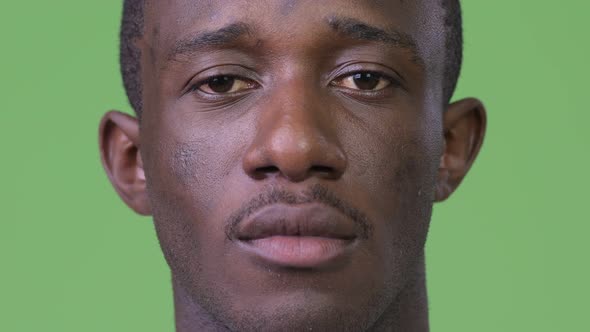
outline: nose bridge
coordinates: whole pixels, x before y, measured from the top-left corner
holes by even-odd
[[[300,152],[304,152],[309,150],[323,141],[330,135],[330,128],[327,127],[325,119],[328,115],[326,109],[320,109],[320,99],[317,91],[313,91],[308,79],[296,77],[291,77],[284,83],[277,87],[277,91],[271,99],[270,104],[264,111],[263,117],[268,116],[268,123],[261,123],[261,127],[266,127],[269,131],[268,141],[272,146],[277,145],[275,148],[288,149],[295,149]]]
[[[269,96],[264,103],[260,105],[256,137],[247,153],[244,164],[247,173],[265,177],[272,173],[277,173],[293,181],[302,181],[313,175],[332,178],[339,177],[345,168],[345,157],[339,143],[333,123],[330,119],[330,111],[322,101],[321,88],[316,86],[317,79],[312,79],[302,74],[291,74],[286,76],[268,92]]]

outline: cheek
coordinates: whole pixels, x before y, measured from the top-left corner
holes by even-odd
[[[397,136],[387,153],[389,162],[381,164],[382,174],[387,174],[388,178],[382,180],[383,192],[389,193],[392,201],[383,203],[395,209],[392,213],[397,220],[401,220],[418,226],[427,224],[430,219],[430,214],[434,198],[437,171],[439,163],[436,145],[433,141],[431,135],[425,134],[423,130],[406,130],[404,135]]]
[[[384,245],[378,251],[392,264],[389,269],[392,270],[409,263],[412,258],[420,255],[426,239],[434,198],[436,176],[439,163],[440,141],[434,131],[428,130],[419,125],[412,125],[413,121],[405,120],[383,121],[383,123],[401,123],[405,124],[386,127],[374,124],[371,131],[358,131],[354,133],[355,145],[351,147],[351,159],[356,162],[351,164],[350,181],[356,183],[356,187],[367,193],[364,210],[372,212],[376,224],[375,233],[376,239],[375,243]]]
[[[213,147],[211,143],[204,141],[199,142],[187,143],[176,143],[162,161],[170,174],[169,184],[176,183],[179,189],[186,193],[195,192],[196,195],[202,188],[206,188],[218,179],[216,172],[220,171],[220,164],[211,159]]]
[[[150,169],[146,171],[146,176],[153,192],[175,197],[177,204],[184,206],[183,210],[189,211],[193,221],[195,218],[201,222],[212,219],[210,212],[216,209],[217,205],[222,203],[222,199],[228,188],[227,184],[232,181],[240,170],[241,153],[245,150],[244,142],[248,141],[246,121],[235,125],[225,119],[204,119],[194,116],[184,116],[180,115],[177,119],[164,118],[162,122],[170,124],[157,131],[162,133],[151,139],[146,146],[157,146],[150,159]]]
[[[410,204],[414,201],[419,202],[421,197],[426,197],[432,201],[434,197],[434,187],[439,164],[442,140],[432,126],[419,124],[425,119],[419,118],[412,121],[408,119],[385,120],[365,127],[358,127],[349,131],[352,138],[348,149],[351,162],[349,176],[351,182],[357,182],[360,187],[369,190],[373,199],[381,205],[375,210],[382,211],[388,211],[397,210],[397,204]],[[390,124],[387,127],[381,124]]]
[[[435,147],[431,144],[427,138],[420,136],[420,132],[416,132],[407,137],[399,139],[399,142],[392,151],[397,161],[394,168],[389,170],[392,175],[391,182],[387,183],[396,193],[400,198],[406,200],[413,200],[414,197],[420,197],[424,196],[433,198],[435,181],[439,163],[439,159]]]
[[[211,220],[208,214],[214,207],[219,195],[217,181],[224,170],[218,163],[212,162],[210,157],[214,148],[210,141],[204,140],[195,140],[179,143],[176,138],[168,140],[161,138],[155,139],[153,144],[145,146],[154,147],[144,160],[146,177],[155,226],[162,250],[171,268],[177,276],[193,275],[200,269],[198,265],[201,260],[197,258],[203,250],[198,249],[208,245],[203,242],[213,232]],[[195,259],[186,259],[191,256]]]
[[[195,215],[195,209],[202,207],[205,212],[215,194],[214,187],[210,185],[219,177],[215,172],[219,171],[219,167],[215,167],[209,158],[212,148],[210,143],[206,141],[187,143],[160,141],[156,144],[157,150],[145,165],[146,169],[146,179],[148,184],[150,196],[154,196],[151,202],[162,208],[166,206],[159,201],[174,198],[174,205],[185,205]],[[207,195],[198,195],[207,187]]]
[[[159,139],[157,144],[153,145],[154,149],[144,160],[144,164],[153,217],[157,233],[164,255],[170,266],[177,273],[180,268],[183,272],[176,275],[184,275],[188,273],[187,269],[197,269],[196,265],[191,267],[183,258],[198,252],[197,243],[195,236],[198,233],[196,229],[199,218],[211,203],[205,199],[211,196],[201,195],[196,195],[205,185],[208,175],[198,176],[206,165],[199,163],[200,157],[205,155],[208,149],[206,144],[178,144]]]
[[[234,126],[228,125],[224,119],[209,121],[210,126],[196,126],[197,121],[189,116],[180,120],[170,119],[162,119],[157,130],[148,131],[151,135],[146,134],[144,146],[151,147],[144,155],[144,165],[154,220],[161,246],[167,260],[175,275],[180,276],[191,276],[202,275],[200,267],[206,264],[210,260],[221,259],[216,253],[223,254],[225,235],[219,212],[224,210],[228,193],[240,172],[241,151],[245,151],[244,142],[248,142],[246,120]],[[144,129],[151,129],[146,125]]]

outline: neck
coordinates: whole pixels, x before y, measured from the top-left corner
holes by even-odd
[[[413,276],[406,284],[396,299],[374,325],[370,330],[372,332],[400,331],[407,332],[429,332],[428,305],[426,285],[424,256],[422,256],[416,265]]]
[[[223,323],[217,321],[210,313],[203,309],[200,305],[196,303],[190,295],[177,279],[173,276],[172,280],[174,301],[176,332],[195,332],[200,331],[223,332],[228,332],[231,331],[222,324]]]
[[[396,299],[385,311],[369,331],[374,332],[396,331],[411,332],[429,332],[427,299],[424,258],[421,258],[413,275],[414,277],[409,280]],[[173,276],[173,286],[175,310],[176,332],[183,332],[210,331],[217,332],[228,332],[230,330],[212,316],[194,301],[182,285]]]

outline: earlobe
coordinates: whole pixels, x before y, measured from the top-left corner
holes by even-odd
[[[486,111],[481,101],[473,98],[468,98],[450,104],[444,115],[444,148],[440,163],[436,191],[436,201],[442,201],[448,198],[457,188],[469,170],[474,161],[477,156],[483,142],[486,128]]]
[[[101,158],[103,166],[111,183],[119,195],[128,206],[140,215],[151,215],[151,210],[147,194],[145,177],[139,145],[139,124],[137,119],[133,117],[123,113],[115,111],[110,111],[105,114],[101,121],[99,129],[99,141]]]

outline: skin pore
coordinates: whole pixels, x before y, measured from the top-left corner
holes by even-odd
[[[444,12],[437,0],[405,1],[221,1],[148,1],[145,10],[144,36],[136,43],[141,52],[142,105],[141,120],[118,112],[107,112],[100,125],[101,155],[107,174],[122,199],[139,214],[152,215],[162,250],[172,272],[177,331],[428,331],[428,324],[424,266],[424,247],[434,201],[444,201],[458,186],[480,150],[485,130],[485,110],[477,99],[466,99],[447,105],[443,92],[445,34],[442,28]],[[265,215],[278,215],[287,219],[305,215],[324,224],[323,233],[346,231],[346,248],[340,256],[321,264],[310,263],[302,252],[313,246],[295,245],[292,262],[287,264],[253,254],[246,245]],[[322,250],[331,250],[331,244],[342,239],[322,243]],[[302,221],[297,232],[311,232]],[[268,219],[276,224],[284,221],[276,216]],[[290,228],[285,220],[281,232]]]

